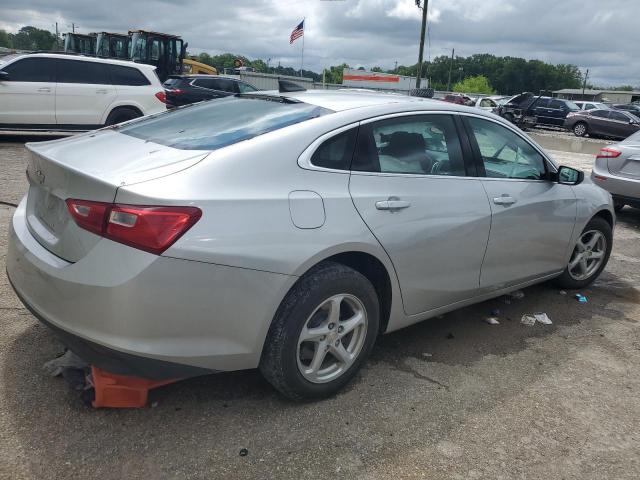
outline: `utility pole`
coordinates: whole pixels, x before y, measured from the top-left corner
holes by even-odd
[[[589,69],[586,70],[584,81],[583,84],[582,94],[583,98],[582,99],[584,100],[585,93],[587,81],[589,73]]]
[[[451,79],[452,67],[454,56],[455,49],[452,49],[452,53],[450,63],[448,78],[447,91],[451,92]]]
[[[422,20],[420,40],[419,55],[417,70],[416,84],[416,88],[419,89],[421,84],[422,70],[423,61],[424,45],[425,36],[427,19],[428,5],[428,0],[425,0],[424,5],[421,7],[421,0],[415,0],[416,6],[419,8],[422,8]]]
[[[396,59],[394,69],[394,73],[398,74],[397,73],[397,65],[398,63]]]
[[[58,22],[55,22],[56,39],[55,46],[55,50],[57,51],[60,49],[59,34],[58,26]]]
[[[72,22],[72,33],[75,33],[75,23]]]

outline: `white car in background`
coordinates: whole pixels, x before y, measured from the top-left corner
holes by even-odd
[[[606,109],[610,109],[611,107],[610,106],[606,104],[601,102],[585,101],[576,101],[572,102],[574,103],[582,110]]]
[[[165,111],[165,92],[155,72],[155,66],[124,61],[60,54],[38,53],[5,56],[0,58],[0,129],[59,130],[89,130],[126,121],[134,118]]]
[[[481,97],[476,99],[474,106],[481,109],[486,111],[491,112],[498,107],[498,103],[494,99],[487,97]]]

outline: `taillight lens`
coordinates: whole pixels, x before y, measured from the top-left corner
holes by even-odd
[[[606,147],[601,149],[596,158],[615,158],[620,156],[622,152],[621,151],[614,148],[608,148]]]
[[[114,204],[73,199],[68,199],[66,203],[71,214],[78,226],[98,235],[129,246],[159,255],[168,248],[201,218],[202,213],[200,209],[196,207],[166,206],[143,206]]]
[[[155,94],[156,98],[162,102],[162,103],[166,103],[166,94],[164,90],[156,93]]]

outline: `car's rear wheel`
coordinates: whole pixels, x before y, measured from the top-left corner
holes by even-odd
[[[321,398],[334,394],[353,378],[369,354],[377,336],[379,323],[379,305],[375,290],[370,281],[357,271],[338,263],[328,262],[315,268],[299,280],[282,302],[270,328],[263,351],[260,369],[265,378],[284,395],[294,400]]]
[[[112,110],[106,119],[105,126],[109,126],[113,125],[137,118],[142,116],[142,113],[136,109],[129,107],[119,107]]]
[[[579,137],[584,137],[588,132],[588,127],[586,123],[584,122],[579,122],[574,125],[572,130],[573,130],[574,135],[575,135]]]
[[[594,217],[586,226],[580,236],[574,248],[568,264],[561,276],[556,279],[556,283],[562,288],[577,289],[584,288],[593,282],[600,274],[607,264],[612,248],[612,228],[606,220],[600,217]]]

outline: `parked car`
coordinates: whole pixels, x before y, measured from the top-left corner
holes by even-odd
[[[475,100],[468,96],[463,94],[446,94],[442,100],[446,102],[461,105],[473,106],[475,104]]]
[[[88,130],[122,122],[145,115],[165,111],[165,94],[153,66],[125,61],[60,54],[37,53],[5,56],[0,61],[0,128],[8,129]]]
[[[606,104],[601,102],[581,101],[574,101],[573,103],[578,106],[580,110],[606,109],[610,108],[610,106]]]
[[[8,277],[21,300],[45,324],[50,326],[70,349],[90,363],[111,372],[154,378],[172,378],[257,367],[280,392],[293,399],[325,397],[341,389],[362,366],[378,335],[551,278],[564,288],[584,288],[596,279],[605,266],[611,251],[614,216],[611,196],[574,169],[556,165],[537,144],[511,124],[478,109],[414,97],[374,93],[320,90],[250,94],[201,103],[120,126],[56,141],[27,144],[29,190],[16,209],[11,222],[6,260]]]
[[[477,108],[491,112],[492,112],[498,107],[498,103],[492,99],[487,97],[480,97],[475,100],[474,106]]]
[[[591,177],[594,182],[612,194],[616,211],[620,211],[626,204],[640,209],[640,132],[636,132],[621,142],[604,148],[598,153],[592,172]]]
[[[635,116],[640,118],[640,104],[615,104],[611,106],[615,109],[625,111],[634,115]]]
[[[537,122],[537,118],[529,111],[529,107],[534,101],[536,97],[530,92],[523,92],[523,93],[510,97],[505,101],[501,101],[498,106],[493,112],[509,122],[519,126],[522,128],[535,126]]]
[[[634,133],[640,129],[640,119],[629,113],[606,108],[608,109],[584,110],[570,113],[565,120],[564,127],[573,131],[576,136],[600,136],[623,139]]]
[[[198,102],[217,98],[221,98],[239,93],[247,93],[259,90],[248,83],[235,78],[216,75],[186,75],[184,76],[171,76],[165,81],[163,85],[166,91],[166,100],[167,108],[171,108]]]
[[[538,124],[552,126],[563,126],[565,119],[569,113],[581,110],[573,101],[547,97],[536,97],[528,108],[529,114],[535,116]]]

